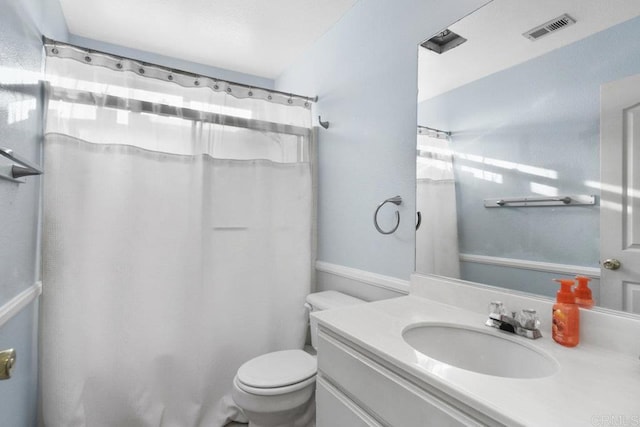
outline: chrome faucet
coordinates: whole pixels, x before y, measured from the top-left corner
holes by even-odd
[[[512,333],[531,339],[541,338],[542,335],[539,329],[540,325],[536,310],[532,309],[522,309],[519,313],[513,312],[509,315],[502,302],[498,301],[492,301],[489,306],[489,317],[485,323],[486,326],[490,326],[504,331]]]

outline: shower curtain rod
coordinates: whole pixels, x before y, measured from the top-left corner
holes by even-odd
[[[255,86],[245,84],[194,73],[161,65],[87,48],[64,42],[60,42],[43,36],[42,39],[47,55],[73,59],[83,62],[95,64],[119,71],[131,71],[139,75],[171,81],[186,87],[198,87],[207,86],[215,91],[226,92],[240,98],[257,98],[289,105],[296,105],[310,108],[310,103],[314,103],[318,100],[317,96],[312,97]]]

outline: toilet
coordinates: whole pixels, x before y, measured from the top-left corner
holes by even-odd
[[[315,401],[314,396],[317,365],[315,356],[301,350],[285,350],[265,354],[245,362],[238,370],[233,382],[232,396],[234,401],[243,411],[249,422],[249,427],[307,427],[315,425]],[[365,301],[334,291],[324,291],[307,295],[305,306],[309,312],[318,311],[364,303]],[[310,321],[312,346],[317,350],[317,322],[312,317]]]

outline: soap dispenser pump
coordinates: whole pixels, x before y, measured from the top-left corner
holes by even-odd
[[[575,279],[577,280],[578,284],[574,291],[576,303],[579,307],[589,309],[593,307],[594,303],[591,290],[588,285],[590,278],[585,276],[576,276]]]
[[[555,341],[560,344],[567,347],[573,347],[579,344],[579,309],[575,302],[575,296],[572,290],[574,283],[573,279],[553,279],[562,286],[557,293],[557,300],[552,309],[552,336]]]

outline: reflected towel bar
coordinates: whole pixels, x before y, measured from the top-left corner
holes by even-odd
[[[596,195],[572,195],[570,196],[562,196],[544,197],[536,196],[516,198],[484,199],[484,207],[489,208],[514,207],[531,207],[554,206],[566,206],[589,205],[596,205]]]
[[[19,183],[23,183],[25,182],[16,178],[18,178],[35,175],[40,175],[44,172],[39,167],[13,153],[13,150],[6,148],[0,148],[0,155],[10,160],[14,164],[7,167],[0,167],[0,178]]]
[[[448,131],[445,131],[438,129],[430,127],[418,125],[417,128],[417,135],[424,135],[429,137],[447,140],[452,136],[452,132]]]

